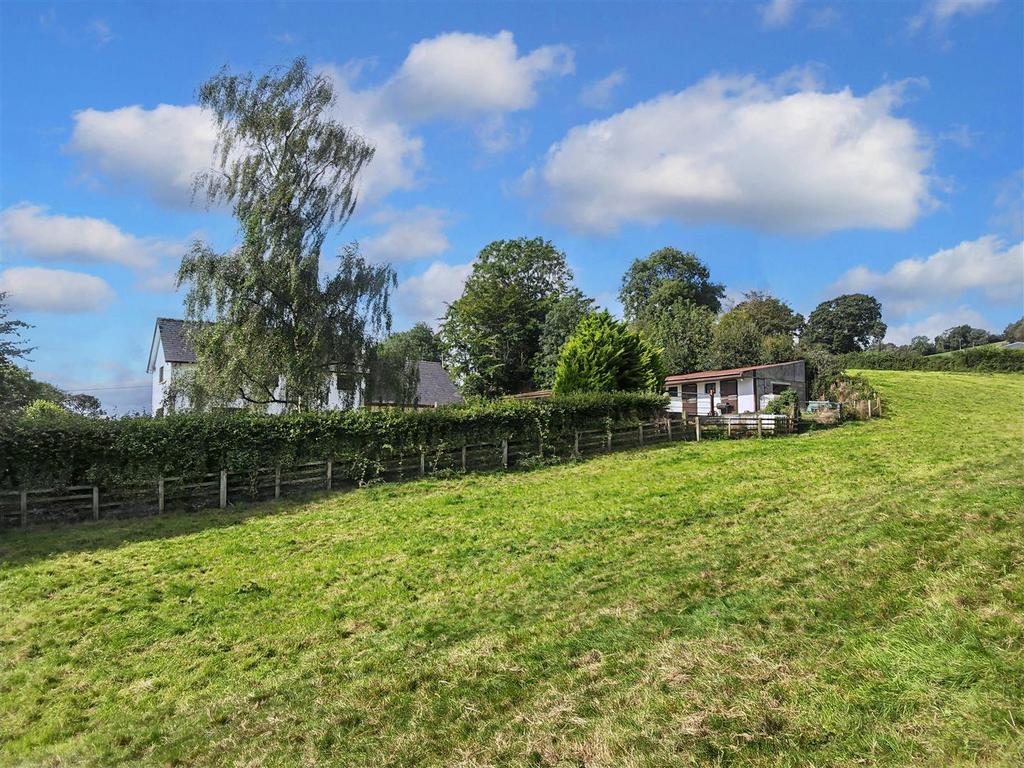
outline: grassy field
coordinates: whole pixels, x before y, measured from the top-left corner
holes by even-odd
[[[886,418],[791,438],[676,444],[527,472],[424,481],[245,509],[8,534],[0,542],[0,765],[355,766],[1024,765],[1024,376],[871,371],[866,374],[886,398]]]

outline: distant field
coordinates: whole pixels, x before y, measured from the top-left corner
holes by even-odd
[[[869,371],[886,404],[885,418],[791,438],[675,444],[528,472],[413,482],[298,502],[5,535],[0,541],[0,766],[338,766],[1022,765],[1024,749],[1024,376]]]

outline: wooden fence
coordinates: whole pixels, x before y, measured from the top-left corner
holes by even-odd
[[[197,478],[165,477],[146,483],[113,487],[82,485],[53,488],[0,491],[0,527],[114,518],[162,513],[166,511],[226,507],[229,503],[268,500],[311,490],[347,490],[359,485],[354,478],[364,475],[365,456],[353,456],[238,472],[224,470]],[[375,460],[372,474],[377,480],[394,481],[431,474],[504,469],[535,461],[576,458],[671,441],[764,437],[792,433],[798,425],[785,415],[752,414],[688,417],[684,414],[668,413],[648,422],[616,425],[607,430],[589,430],[557,435],[512,435],[498,442],[457,445],[424,446],[419,452],[393,454]]]

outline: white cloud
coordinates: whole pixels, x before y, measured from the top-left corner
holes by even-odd
[[[572,50],[564,45],[543,46],[521,56],[511,32],[502,31],[492,37],[456,32],[421,41],[413,45],[400,68],[381,90],[382,100],[390,113],[412,120],[443,118],[461,118],[526,109],[533,106],[537,99],[536,86],[542,78],[570,74],[574,69]]]
[[[580,232],[607,233],[628,222],[654,223],[668,218],[688,222],[722,221],[777,232],[822,232],[859,227],[896,229],[908,227],[932,201],[927,171],[932,158],[923,136],[910,121],[893,115],[906,82],[883,86],[861,97],[846,89],[828,94],[816,88],[808,72],[798,72],[768,83],[749,77],[712,76],[680,92],[663,95],[601,120],[572,128],[564,138],[549,149],[541,173],[550,195],[550,214]]]
[[[580,93],[579,100],[582,105],[596,109],[607,108],[611,103],[615,90],[626,81],[625,70],[619,69],[602,78],[591,83],[584,87]]]
[[[994,6],[998,0],[926,0],[918,14],[910,19],[909,26],[911,33],[916,32],[929,25],[937,31],[942,31],[956,16],[971,16]]]
[[[187,206],[191,200],[194,175],[211,167],[216,139],[216,128],[213,118],[197,106],[179,106],[162,104],[150,110],[137,106],[130,106],[108,111],[88,109],[75,113],[73,132],[67,150],[81,157],[88,172],[102,174],[116,183],[127,185],[131,189],[142,189],[160,202],[177,207]]]
[[[115,294],[109,284],[99,277],[77,272],[37,267],[13,267],[0,272],[0,292],[8,292],[11,308],[24,310],[57,313],[99,312],[114,299]]]
[[[1024,303],[1024,242],[1008,246],[995,235],[987,235],[973,241],[965,241],[952,248],[941,250],[924,259],[904,259],[885,273],[876,272],[865,267],[857,267],[842,276],[835,287],[838,291],[870,293],[880,299],[886,312],[899,316],[924,309],[932,302],[955,300],[967,291],[980,290],[991,301]]]
[[[438,255],[448,250],[449,242],[443,231],[448,221],[444,210],[421,206],[407,211],[384,210],[375,215],[372,220],[386,227],[380,233],[363,239],[361,243],[362,249],[368,258],[378,262],[391,262],[406,261]]]
[[[108,23],[101,19],[96,19],[89,23],[87,30],[88,33],[99,47],[103,47],[116,38]]]
[[[461,296],[464,284],[472,270],[472,264],[450,265],[443,262],[435,261],[421,274],[410,277],[400,284],[396,293],[396,305],[410,321],[424,320],[435,326],[445,311],[447,305]]]
[[[419,121],[437,119],[488,121],[479,135],[489,152],[511,146],[513,133],[492,130],[503,113],[530,108],[537,100],[537,86],[541,79],[573,72],[572,50],[562,45],[545,46],[520,55],[511,33],[503,31],[492,37],[460,33],[446,34],[414,44],[400,68],[379,86],[356,87],[363,70],[359,62],[321,68],[335,86],[336,102],[330,114],[363,135],[376,149],[375,156],[360,178],[360,196],[364,202],[378,201],[392,191],[415,187],[423,164],[423,139],[412,134],[412,126]],[[212,167],[217,128],[211,115],[195,105],[183,106],[161,104],[150,110],[135,105],[107,111],[88,109],[75,113],[72,137],[66,149],[81,158],[86,170],[133,189],[142,189],[161,203],[179,208],[191,204],[194,175]]]
[[[993,328],[979,312],[970,307],[963,305],[953,310],[935,312],[921,319],[888,327],[884,341],[900,345],[909,343],[913,337],[922,335],[932,339],[949,328],[965,324],[980,328]]]
[[[800,0],[772,0],[760,8],[763,25],[768,28],[779,28],[788,25]]]
[[[160,257],[180,254],[184,247],[180,244],[153,238],[139,238],[124,232],[107,220],[88,217],[73,217],[49,213],[46,207],[29,203],[20,203],[9,207],[0,213],[0,241],[9,249],[38,260],[68,261],[117,264],[139,270],[150,269],[156,265]]]

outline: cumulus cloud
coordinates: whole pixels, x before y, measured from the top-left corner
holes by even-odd
[[[29,203],[20,203],[9,207],[0,214],[0,241],[10,250],[38,260],[67,261],[117,264],[139,270],[149,269],[155,266],[161,257],[180,254],[182,248],[180,244],[153,238],[139,238],[124,232],[108,220],[88,217],[75,217],[49,213],[46,207]]]
[[[109,284],[99,277],[78,272],[37,267],[13,267],[0,272],[0,292],[6,292],[12,308],[23,310],[56,313],[84,313],[102,311],[114,298],[115,294]]]
[[[911,32],[917,32],[927,26],[939,31],[945,28],[958,16],[972,16],[994,6],[998,0],[926,0],[917,14],[909,20],[909,28]]]
[[[476,115],[522,110],[533,106],[537,99],[536,84],[543,78],[569,74],[574,71],[573,51],[565,45],[543,46],[523,55],[519,52],[511,32],[502,31],[492,37],[456,32],[421,41],[413,45],[400,68],[380,91],[386,109],[407,119],[466,118]]]
[[[992,328],[991,324],[977,311],[967,305],[962,305],[952,310],[935,312],[923,318],[893,326],[889,325],[884,341],[900,345],[909,343],[915,336],[922,335],[932,339],[951,327],[965,324],[978,328]]]
[[[536,102],[539,81],[573,71],[572,50],[559,44],[520,53],[510,32],[500,32],[492,37],[460,33],[446,34],[414,44],[399,69],[378,86],[360,86],[364,68],[357,62],[321,68],[335,86],[336,101],[331,115],[362,134],[377,149],[373,160],[360,178],[360,195],[364,202],[378,201],[392,191],[414,188],[423,165],[423,139],[412,132],[417,123],[434,119],[496,121],[504,113],[529,108]],[[132,105],[108,111],[88,109],[75,113],[72,137],[65,149],[81,158],[86,171],[134,189],[141,189],[160,202],[177,208],[191,205],[194,175],[211,167],[217,131],[212,116],[195,105],[182,106],[162,104],[152,109]],[[497,143],[493,131],[478,132],[488,149],[512,146],[503,133]]]
[[[590,124],[575,127],[548,151],[540,173],[550,197],[549,214],[578,231],[606,234],[629,222],[653,223],[667,219],[689,222],[722,221],[769,231],[818,233],[857,227],[896,229],[908,227],[932,202],[928,172],[932,156],[924,138],[911,121],[893,115],[906,83],[886,85],[860,97],[848,89],[824,93],[806,72],[787,75],[767,84],[753,77],[710,77],[684,90],[664,95]]]
[[[579,100],[582,105],[596,109],[608,108],[612,100],[615,90],[626,81],[625,70],[619,69],[602,78],[595,81],[584,87],[580,93]]]
[[[924,259],[904,259],[885,272],[877,272],[862,266],[849,271],[841,277],[835,287],[838,291],[870,293],[880,299],[886,312],[900,316],[926,308],[931,302],[955,300],[968,291],[979,290],[991,301],[1024,303],[1024,243],[1007,245],[995,235],[987,235],[972,241],[965,241],[951,248],[941,250]]]
[[[788,25],[792,19],[799,0],[773,0],[760,8],[763,25],[768,28],[779,28]]]
[[[187,206],[192,198],[192,187],[195,174],[211,167],[216,136],[215,123],[210,115],[197,106],[179,106],[163,104],[149,110],[135,105],[107,111],[88,109],[75,113],[72,135],[66,150],[80,157],[89,173],[102,175],[133,190],[143,190],[162,203],[178,207]]]
[[[447,305],[459,298],[465,282],[472,270],[472,264],[450,265],[436,260],[423,273],[411,277],[401,282],[396,293],[396,305],[409,320],[418,321],[422,320],[436,326],[437,322],[443,315]]]
[[[378,262],[399,262],[440,255],[449,249],[449,242],[444,232],[448,220],[445,210],[421,206],[407,211],[384,210],[376,214],[371,220],[385,227],[382,231],[361,241],[362,250],[368,258]]]

